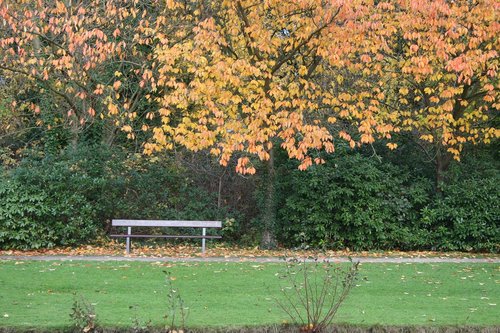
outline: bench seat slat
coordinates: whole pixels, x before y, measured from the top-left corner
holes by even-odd
[[[132,220],[112,219],[112,226],[135,227],[182,227],[213,228],[221,228],[222,226],[221,221],[193,221],[171,220]]]
[[[192,235],[193,236],[187,235],[149,235],[133,234],[129,235],[125,234],[112,234],[114,235],[110,235],[110,237],[121,238],[190,238],[203,239],[201,238],[210,239],[219,239],[223,237],[221,236],[212,236]]]

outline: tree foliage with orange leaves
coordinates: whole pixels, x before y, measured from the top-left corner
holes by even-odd
[[[360,1],[351,2],[314,0],[285,2],[272,0],[261,1],[247,0],[243,1],[224,1],[217,5],[217,10],[209,12],[200,7],[195,11],[201,18],[192,26],[191,37],[174,44],[166,42],[156,47],[156,59],[158,63],[158,77],[153,78],[155,86],[163,88],[163,92],[156,100],[160,107],[158,112],[163,124],[152,129],[154,140],[145,145],[147,153],[180,143],[191,150],[209,149],[225,165],[234,153],[241,152],[244,156],[239,158],[237,169],[243,173],[254,173],[255,169],[248,156],[254,155],[263,160],[268,160],[273,146],[277,143],[293,158],[301,160],[301,169],[323,161],[314,156],[314,151],[334,152],[334,138],[341,137],[354,146],[358,143],[348,132],[345,120],[353,121],[361,134],[358,142],[372,142],[377,135],[386,136],[392,125],[379,123],[374,114],[379,110],[375,104],[359,111],[359,105],[344,104],[346,96],[337,94],[337,82],[331,80],[333,68],[341,66],[353,51],[350,41],[354,27],[367,27],[366,19],[371,8]],[[183,7],[180,2],[172,4],[174,8]],[[366,97],[361,95],[353,97],[360,101]]]
[[[416,0],[410,1],[380,2],[373,10],[364,49],[360,50],[358,61],[349,68],[352,75],[363,73],[356,82],[358,88],[366,90],[380,89],[383,93],[378,100],[395,130],[414,133],[429,158],[436,164],[437,183],[438,189],[444,173],[453,157],[458,160],[465,144],[489,143],[500,136],[500,131],[493,122],[500,109],[498,71],[499,63],[499,40],[500,26],[498,19],[500,4],[495,0],[450,1],[440,0],[436,1]],[[396,148],[396,143],[389,143],[389,148]]]
[[[50,95],[59,107],[62,121],[77,127],[93,121],[96,115],[111,116],[111,130],[122,129],[133,139],[136,124],[153,137],[143,145],[147,154],[179,144],[193,150],[207,149],[225,165],[236,152],[240,155],[237,168],[242,173],[255,173],[250,157],[267,160],[274,145],[279,144],[291,157],[301,161],[300,169],[322,162],[315,151],[334,152],[337,137],[346,140],[353,147],[382,138],[390,140],[395,131],[416,131],[420,139],[433,144],[435,156],[453,156],[458,159],[464,143],[488,142],[499,135],[498,130],[487,122],[498,112],[498,5],[494,0],[472,1],[419,0],[387,2],[303,0],[279,1],[275,0],[201,1],[122,0],[118,1],[28,1],[14,2],[2,0],[0,4],[1,30],[1,71],[5,77],[22,76],[38,90]],[[143,113],[137,106],[146,98],[155,108]],[[40,113],[40,106],[30,102],[23,106]],[[389,141],[388,146],[392,149],[398,145]]]
[[[147,92],[144,88],[144,80],[150,75],[148,71],[152,58],[151,46],[155,43],[154,26],[162,20],[160,1],[145,1],[130,0],[110,1],[95,0],[89,1],[78,0],[54,1],[18,1],[0,0],[0,75],[10,82],[17,78],[22,78],[25,85],[38,94],[34,97],[45,96],[52,108],[58,110],[54,116],[59,123],[70,128],[76,133],[106,115],[106,124],[109,134],[107,140],[112,140],[114,132],[124,124],[123,119],[135,119],[138,115],[138,107]],[[37,98],[21,100],[15,97],[11,104],[12,109],[24,108],[39,114],[46,111]],[[50,123],[39,117],[37,125],[41,127],[51,127]]]
[[[198,8],[199,20],[193,23],[190,37],[179,43],[159,45],[156,50],[159,75],[154,83],[165,88],[161,96],[157,99],[162,125],[153,129],[154,141],[146,144],[146,151],[150,152],[179,143],[193,150],[208,149],[225,164],[235,152],[243,152],[245,156],[239,159],[238,170],[244,173],[256,172],[246,155],[255,155],[267,161],[272,146],[278,142],[288,153],[289,157],[300,160],[302,169],[322,159],[313,159],[313,152],[319,150],[333,152],[335,137],[347,140],[352,147],[381,138],[389,139],[388,147],[393,150],[398,144],[390,141],[392,133],[402,131],[417,132],[420,140],[434,143],[437,164],[443,164],[442,158],[459,157],[464,142],[487,143],[499,136],[499,131],[487,122],[498,112],[498,38],[499,26],[497,22],[498,6],[494,1],[405,1],[372,3],[333,1],[248,1],[223,1],[215,11],[203,13],[203,7]],[[357,129],[357,133],[347,132],[347,123]]]

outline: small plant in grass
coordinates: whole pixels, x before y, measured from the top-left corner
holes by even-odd
[[[168,290],[167,299],[168,303],[168,307],[167,312],[164,317],[168,321],[167,326],[168,332],[175,333],[183,333],[184,330],[189,308],[185,306],[184,301],[179,292],[172,283],[175,281],[175,277],[169,272],[164,271],[166,278],[166,283]]]
[[[128,307],[130,308],[129,309],[135,312],[134,313],[132,320],[133,325],[132,330],[133,333],[143,333],[151,331],[152,326],[151,325],[151,320],[145,321],[140,320],[138,315],[137,312],[137,305],[132,305]]]
[[[97,319],[95,311],[94,305],[87,300],[83,296],[79,299],[75,299],[70,316],[73,321],[75,328],[79,331],[85,333],[90,333],[97,332]]]
[[[284,281],[281,290],[281,296],[275,299],[277,304],[290,318],[292,322],[301,324],[301,331],[311,333],[317,333],[323,331],[327,326],[331,324],[338,310],[347,297],[357,278],[359,262],[353,262],[347,267],[332,263],[327,260],[321,261],[317,259],[300,259],[295,258],[286,260],[286,271],[279,277]]]

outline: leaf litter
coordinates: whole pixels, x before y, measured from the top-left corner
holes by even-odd
[[[84,245],[77,247],[64,247],[49,249],[41,249],[25,251],[19,250],[0,250],[0,256],[92,256],[115,256],[138,257],[172,257],[181,258],[204,257],[241,258],[285,257],[290,253],[289,249],[264,250],[257,247],[249,247],[229,246],[225,244],[211,244],[207,249],[205,254],[201,254],[199,245],[187,244],[151,243],[143,244],[137,243],[133,244],[132,253],[127,256],[124,243],[114,240],[102,241],[95,245]],[[329,250],[321,253],[321,257],[327,258],[344,257],[398,258],[497,258],[495,254],[484,254],[455,252],[413,251],[383,251],[379,252],[367,251],[356,252],[348,250]],[[294,255],[307,257],[319,255],[314,251],[301,250],[297,251],[293,251]],[[19,260],[19,264],[24,263]]]

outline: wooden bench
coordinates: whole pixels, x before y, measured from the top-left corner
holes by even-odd
[[[189,221],[167,220],[134,220],[112,219],[112,227],[127,227],[127,234],[111,234],[110,237],[122,238],[126,238],[126,253],[129,254],[130,252],[131,238],[197,238],[202,239],[202,253],[205,253],[205,245],[206,239],[219,239],[223,237],[219,236],[212,236],[206,235],[206,228],[221,228],[222,224],[221,221]],[[160,235],[138,234],[132,234],[132,227],[171,227],[194,228],[202,228],[202,235]]]

